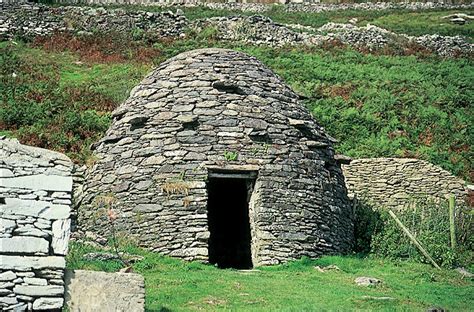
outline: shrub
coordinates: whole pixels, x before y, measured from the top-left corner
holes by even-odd
[[[440,265],[446,267],[457,265],[471,265],[474,259],[474,240],[471,233],[474,225],[474,218],[471,208],[461,204],[456,207],[456,225],[457,249],[451,248],[450,239],[449,210],[447,203],[436,203],[427,199],[415,199],[406,207],[395,213],[400,220],[418,240],[436,262]],[[393,259],[407,259],[417,262],[429,263],[428,261],[411,242],[385,209],[376,209],[364,200],[358,207],[357,211],[356,238],[356,251],[368,253],[375,256]]]

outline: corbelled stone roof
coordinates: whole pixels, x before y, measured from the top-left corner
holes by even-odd
[[[348,201],[341,169],[334,157],[332,141],[299,101],[299,97],[276,75],[255,58],[236,51],[220,49],[203,49],[183,53],[163,63],[146,77],[131,93],[129,98],[113,114],[113,121],[104,138],[95,145],[96,164],[89,171],[86,181],[86,195],[79,214],[80,227],[106,235],[105,218],[98,218],[94,200],[97,196],[111,192],[117,200],[115,206],[121,216],[117,222],[138,240],[140,244],[154,250],[182,258],[207,260],[207,240],[209,236],[207,220],[207,195],[206,182],[212,170],[251,171],[258,175],[250,201],[250,213],[254,264],[271,264],[307,255],[313,257],[321,254],[349,250],[352,238],[352,214]]]

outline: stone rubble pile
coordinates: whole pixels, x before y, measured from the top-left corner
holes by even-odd
[[[65,257],[67,252],[70,228],[70,213],[72,182],[71,173],[73,164],[67,157],[59,153],[22,145],[15,140],[0,138],[0,299],[0,310],[27,311],[60,309],[63,305]]]
[[[179,9],[176,13],[170,11],[164,12],[127,11],[120,9],[110,9],[86,7],[75,7],[71,6],[53,7],[32,3],[16,5],[0,4],[0,39],[18,36],[25,37],[44,36],[59,31],[71,31],[84,33],[99,32],[128,32],[133,31],[150,33],[158,37],[176,37],[183,36],[188,21]]]

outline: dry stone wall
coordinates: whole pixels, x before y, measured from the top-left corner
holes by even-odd
[[[183,53],[163,63],[132,90],[130,98],[114,111],[112,125],[102,140],[95,145],[97,162],[87,173],[83,201],[79,211],[79,226],[81,230],[107,235],[108,221],[97,200],[102,195],[113,194],[118,215],[117,226],[137,239],[140,245],[161,253],[192,260],[208,260],[208,247],[209,233],[207,214],[208,193],[206,182],[212,170],[255,172],[257,176],[249,205],[253,265],[279,263],[304,256],[315,257],[324,254],[350,251],[352,240],[353,216],[347,196],[341,169],[334,156],[333,141],[316,122],[300,102],[297,95],[257,59],[235,51],[218,49],[205,49]]]
[[[184,30],[188,22],[184,15],[178,11],[174,13],[170,11],[164,12],[127,11],[119,9],[107,10],[103,8],[79,7],[70,6],[60,7],[50,7],[45,5],[28,3],[12,5],[0,3],[0,39],[7,39],[17,36],[31,38],[50,35],[54,33],[67,31],[85,35],[98,31],[103,33],[114,32],[127,32],[140,31],[146,33],[151,37],[161,38],[168,37],[179,37],[184,35]]]
[[[423,160],[415,159],[387,158],[374,158],[370,159],[359,159],[353,160],[349,165],[343,165],[343,169],[347,187],[351,194],[380,206],[397,209],[402,209],[414,199],[428,197],[437,201],[446,200],[446,196],[450,194],[454,194],[459,202],[463,202],[466,198],[467,194],[467,187],[465,182],[439,167]]]
[[[0,138],[0,303],[0,310],[28,311],[35,310],[50,310],[60,309],[63,305],[65,257],[67,252],[70,228],[70,211],[72,184],[71,171],[73,165],[69,158],[59,153],[22,145],[16,141]]]
[[[215,36],[222,41],[239,41],[247,44],[275,46],[294,45],[325,46],[324,44],[336,41],[364,50],[377,50],[387,47],[400,51],[413,49],[414,45],[425,50],[445,57],[460,56],[473,56],[474,46],[467,38],[460,36],[443,36],[435,34],[416,36],[395,33],[373,25],[361,27],[351,24],[328,23],[319,28],[296,24],[286,25],[279,24],[264,16],[225,16],[189,21],[180,10],[157,13],[153,12],[83,7],[50,7],[43,5],[28,4],[18,5],[6,5],[0,3],[0,40],[10,39],[18,36],[29,39],[39,36],[47,36],[57,32],[72,32],[79,36],[87,36],[99,31],[102,35],[116,32],[131,36],[137,36],[151,41],[167,38],[178,38],[185,37],[188,29],[198,33],[211,27],[216,30]]]
[[[406,1],[408,2],[382,1],[372,2],[370,1],[358,3],[341,3],[348,2],[344,0],[332,1],[337,3],[333,4],[325,3],[320,3],[326,1],[316,0],[223,0],[127,0],[56,0],[55,3],[70,4],[119,5],[167,6],[205,6],[214,9],[219,9],[238,10],[250,12],[263,12],[269,10],[276,4],[285,4],[285,8],[289,11],[310,12],[317,12],[341,10],[377,10],[400,9],[417,10],[443,8],[447,9],[465,7],[469,5],[469,1],[454,1],[438,0],[426,2]]]

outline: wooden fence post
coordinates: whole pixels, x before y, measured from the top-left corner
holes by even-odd
[[[451,194],[449,198],[449,215],[450,227],[450,231],[451,247],[453,250],[456,249],[456,238],[455,219],[455,196]]]
[[[399,219],[394,213],[392,210],[388,211],[391,217],[393,218],[403,231],[410,239],[413,243],[428,260],[432,263],[435,268],[440,269],[441,269],[439,266],[422,246],[418,241],[403,224]]]

